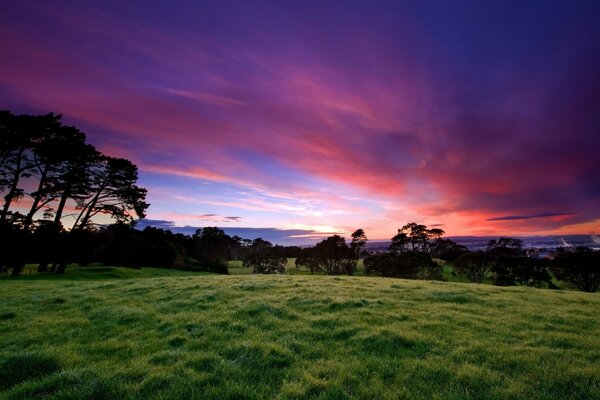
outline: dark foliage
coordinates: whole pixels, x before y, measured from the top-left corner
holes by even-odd
[[[311,272],[311,274],[318,270],[328,275],[339,275],[344,274],[351,275],[354,273],[357,264],[356,251],[346,244],[344,238],[335,235],[325,239],[317,244],[314,248],[307,249],[303,249],[301,255],[296,260],[296,267],[301,268],[305,268]]]
[[[493,261],[492,266],[493,277],[495,285],[506,286],[518,285],[540,287],[553,287],[551,275],[548,270],[548,264],[547,260],[531,258],[524,256],[515,256],[511,257],[505,256],[499,256]]]
[[[271,243],[260,238],[253,240],[243,261],[243,266],[252,268],[253,273],[265,274],[284,273],[287,262],[284,250],[281,246],[273,246]]]
[[[316,255],[316,251],[314,247],[309,248],[303,248],[300,253],[297,257],[295,261],[295,265],[297,269],[304,268],[312,274],[320,270],[319,265],[319,261]]]
[[[472,282],[481,283],[487,276],[491,269],[492,258],[484,252],[464,252],[454,261],[453,268],[454,273],[458,275],[464,276]]]
[[[411,279],[417,279],[440,280],[442,279],[443,268],[438,264],[434,262],[429,254],[415,251],[402,254],[389,253],[389,252],[373,254],[365,258],[364,263],[365,269],[365,273],[369,275],[378,275],[388,277],[397,277]]]
[[[11,355],[0,363],[0,389],[5,389],[16,385],[27,380],[37,378],[54,373],[60,370],[60,365],[56,359],[47,355],[36,353],[24,353]]]
[[[596,292],[600,286],[600,251],[595,251],[585,247],[579,247],[572,251],[563,251],[558,253],[552,262],[550,267],[557,279],[567,282],[577,287],[579,290],[587,292]]]

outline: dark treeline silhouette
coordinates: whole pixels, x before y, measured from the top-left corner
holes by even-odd
[[[240,260],[255,273],[285,273],[288,258],[296,258],[295,266],[313,273],[353,275],[362,257],[366,275],[415,279],[444,279],[443,261],[452,266],[452,273],[477,283],[488,281],[501,286],[520,285],[555,288],[557,279],[583,291],[596,292],[600,285],[600,252],[586,248],[562,249],[551,259],[529,257],[520,239],[504,238],[490,241],[484,251],[473,252],[449,239],[442,238],[445,231],[412,222],[403,226],[392,239],[387,252],[370,253],[365,250],[368,239],[363,228],[352,232],[349,243],[338,234],[324,239],[313,247],[279,246],[259,238],[252,240],[228,236],[220,227],[199,228],[194,235],[188,236],[150,227],[141,231],[134,229],[135,217],[143,218],[149,205],[145,201],[147,190],[137,186],[138,169],[130,160],[106,156],[86,141],[86,135],[77,128],[62,124],[60,114],[16,115],[8,111],[0,111],[0,188],[4,201],[0,210],[0,272],[18,276],[27,264],[35,264],[39,273],[63,273],[69,263],[84,265],[96,262],[117,266],[173,268],[227,273],[229,260]],[[104,222],[110,219],[117,222],[107,226],[96,223],[99,216],[105,216]]]
[[[46,272],[51,262],[56,273],[63,272],[70,255],[65,246],[79,236],[75,233],[94,229],[93,217],[103,214],[121,223],[132,222],[135,216],[143,217],[149,205],[145,202],[146,190],[137,186],[137,167],[127,159],[106,156],[86,141],[86,135],[75,127],[64,125],[59,114],[36,115],[15,115],[8,111],[0,111],[0,191],[3,195],[4,203],[0,212],[0,230],[3,245],[2,266],[11,268],[13,275],[19,275],[26,262],[35,254],[39,272]],[[70,234],[65,232],[65,217],[71,217]]]

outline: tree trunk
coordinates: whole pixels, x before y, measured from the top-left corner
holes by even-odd
[[[25,265],[25,264],[21,262],[18,262],[14,264],[13,263],[11,276],[19,276],[22,270],[24,269]]]
[[[8,193],[5,197],[5,203],[3,207],[2,212],[0,216],[0,221],[5,220],[12,201],[16,195],[21,174],[23,171],[21,167],[22,163],[22,156],[24,150],[20,150],[17,161],[17,165],[12,180],[11,187]]]
[[[40,262],[40,264],[38,266],[37,272],[39,273],[43,273],[48,272],[48,262]]]
[[[45,184],[48,170],[47,167],[42,173],[40,177],[40,181],[39,181],[37,193],[35,197],[31,208],[25,219],[24,228],[26,230],[28,230],[33,220],[33,217],[38,210],[38,206],[42,196],[41,192]]]
[[[54,225],[58,226],[61,220],[62,216],[66,203],[66,202],[70,195],[70,190],[68,187],[63,193],[63,194],[60,200],[58,208],[57,208],[54,220]]]
[[[65,271],[67,264],[64,262],[62,262],[56,267],[54,273],[57,274],[63,274]]]

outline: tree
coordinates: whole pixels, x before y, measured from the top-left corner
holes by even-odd
[[[391,243],[388,249],[393,252],[402,254],[407,252],[408,250],[409,239],[408,234],[401,229],[398,229],[398,233],[391,239]]]
[[[564,281],[578,288],[579,290],[587,292],[596,292],[600,286],[600,251],[595,251],[586,247],[578,247],[573,251],[567,251],[559,252],[552,261],[550,267],[557,279]]]
[[[316,255],[316,251],[314,247],[309,248],[305,248],[301,249],[299,254],[297,256],[295,261],[295,265],[297,269],[304,268],[309,271],[311,275],[315,272],[319,270],[319,261]]]
[[[417,279],[438,280],[442,279],[443,268],[432,260],[428,253],[420,252],[411,252],[402,253],[388,253],[384,252],[371,255],[365,258],[364,263],[365,269],[365,273],[369,275],[378,275],[388,277],[396,277],[410,279]]]
[[[441,229],[437,228],[429,229],[424,225],[411,222],[398,229],[398,233],[392,238],[392,242],[390,246],[390,251],[402,254],[409,251],[414,252],[429,252],[432,240],[433,241],[439,240],[445,232]]]
[[[50,205],[61,193],[58,185],[61,175],[64,171],[66,161],[71,157],[71,152],[85,141],[85,136],[77,130],[64,129],[60,121],[61,115],[49,114],[45,116],[38,117],[39,123],[35,126],[38,130],[37,135],[32,144],[30,152],[33,163],[30,174],[37,180],[37,188],[32,192],[28,193],[32,200],[31,207],[25,218],[24,229],[28,229],[31,225],[36,214],[45,207],[47,216],[52,212]]]
[[[195,255],[201,269],[222,273],[228,273],[227,261],[229,257],[230,251],[231,238],[221,229],[216,227],[206,227],[197,230],[194,235],[195,247]]]
[[[434,241],[431,246],[430,251],[431,256],[435,258],[439,258],[445,261],[453,262],[459,257],[464,254],[470,252],[466,246],[460,245],[449,239],[445,239],[439,238]]]
[[[90,197],[82,197],[78,199],[78,208],[81,210],[73,228],[84,229],[90,222],[92,217],[100,213],[109,215],[118,222],[127,223],[133,221],[132,211],[140,218],[145,217],[145,211],[149,205],[144,201],[147,191],[135,185],[138,178],[137,167],[129,160],[104,156],[100,156],[91,170],[91,179],[92,185],[89,191]]]
[[[523,243],[521,239],[502,237],[497,240],[489,240],[486,251],[489,254],[493,256],[505,256],[507,257],[524,256],[526,253],[523,248]]]
[[[273,246],[271,243],[260,238],[257,239],[253,240],[248,252],[243,261],[243,266],[252,268],[253,273],[262,274],[284,273],[287,262],[282,246]]]
[[[479,251],[481,252],[468,252],[463,254],[456,259],[453,265],[453,271],[458,275],[466,276],[470,282],[481,283],[487,276],[491,269],[491,259],[486,253]]]
[[[549,273],[545,260],[531,258],[524,256],[499,256],[494,259],[491,269],[494,275],[494,284],[501,286],[513,286],[511,285],[542,287],[546,286],[550,287],[554,287],[551,281],[551,277]]]
[[[2,149],[0,153],[0,189],[2,193],[6,193],[4,197],[4,204],[0,213],[0,221],[6,220],[8,216],[10,207],[13,201],[17,200],[24,195],[23,189],[19,187],[22,179],[30,177],[30,171],[33,166],[33,161],[29,151],[33,145],[35,132],[39,132],[36,126],[38,118],[26,115],[15,115],[7,111],[0,111],[0,142],[2,145]]]
[[[57,226],[61,221],[68,200],[73,200],[78,203],[83,201],[90,196],[93,191],[93,175],[92,170],[102,155],[91,145],[85,143],[85,134],[76,128],[66,126],[62,128],[69,134],[80,138],[80,140],[71,142],[72,147],[70,148],[67,156],[63,161],[62,167],[58,177],[56,185],[58,204],[54,214],[54,222]]]
[[[320,269],[328,275],[336,275],[345,274],[352,275],[356,267],[357,261],[354,257],[354,252],[346,243],[344,239],[338,235],[334,235],[325,239],[317,244],[315,247],[315,254]]]
[[[351,235],[352,240],[350,246],[354,252],[357,259],[360,257],[361,248],[362,250],[366,245],[368,239],[363,229],[361,228],[353,232]]]

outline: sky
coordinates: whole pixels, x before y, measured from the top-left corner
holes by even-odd
[[[444,229],[448,235],[495,235],[600,234],[600,2],[596,1],[208,1],[1,1],[0,7],[0,108],[19,113],[61,113],[65,122],[85,130],[89,141],[108,155],[130,158],[140,169],[139,185],[148,188],[148,219],[141,224],[172,228],[219,226],[282,243],[306,243],[335,233],[344,234],[363,227],[370,239],[389,239],[403,224],[413,221]]]

